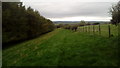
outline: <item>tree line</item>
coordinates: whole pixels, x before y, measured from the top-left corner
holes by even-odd
[[[29,39],[39,36],[43,34],[51,31],[54,30],[55,27],[52,21],[40,15],[40,13],[36,10],[35,10],[30,7],[26,8],[21,2],[3,2],[2,5],[2,40],[3,44],[9,43],[16,42],[23,40]],[[5,47],[4,45],[3,47]]]

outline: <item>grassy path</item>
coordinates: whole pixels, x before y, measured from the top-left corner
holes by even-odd
[[[95,38],[91,35],[83,33],[77,32],[73,32],[69,30],[59,29],[56,30],[52,32],[42,36],[33,40],[28,41],[15,46],[10,48],[3,51],[3,66],[82,66],[86,65],[89,66],[116,66],[118,61],[117,60],[117,47],[116,38],[114,37],[112,38],[100,37],[96,35]]]

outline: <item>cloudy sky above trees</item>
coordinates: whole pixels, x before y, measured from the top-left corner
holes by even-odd
[[[38,10],[42,16],[43,16],[53,21],[78,21],[82,20],[89,21],[109,21],[111,19],[111,15],[109,13],[109,9],[110,9],[112,5],[116,4],[119,0],[83,0],[85,1],[81,0],[21,0],[27,7],[30,6],[36,10]]]

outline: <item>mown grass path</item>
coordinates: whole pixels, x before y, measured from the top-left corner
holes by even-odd
[[[69,30],[62,29],[58,29],[50,33],[44,35],[38,38],[22,43],[8,49],[4,50],[3,51],[3,66],[87,66],[116,66],[118,61],[117,60],[117,41],[116,37],[114,37],[110,38],[97,36],[97,35],[93,37],[93,35],[91,35],[81,32],[73,32]]]

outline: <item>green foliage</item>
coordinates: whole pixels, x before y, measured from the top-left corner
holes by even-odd
[[[49,32],[55,29],[53,22],[47,19],[40,15],[38,11],[35,10],[30,7],[29,6],[26,10],[25,6],[23,6],[21,2],[13,2],[15,3],[9,2],[3,2],[2,5],[2,10],[3,8],[2,13],[3,11],[2,16],[3,20],[1,21],[3,21],[2,26],[3,24],[3,43],[7,43],[11,42],[16,41],[27,39],[33,38],[40,35],[45,33],[48,32]]]
[[[3,51],[3,66],[117,66],[118,59],[117,48],[117,44],[118,46],[116,39],[117,41],[116,37],[110,38],[103,37],[101,36],[95,35],[95,37],[92,37],[94,36],[83,32],[73,32],[69,30],[62,29],[58,29],[54,31],[44,35],[38,38],[28,41],[25,42],[17,45],[8,49],[4,50]]]
[[[113,5],[110,11],[110,12],[112,16],[112,18],[111,23],[117,25],[119,22],[120,24],[120,0],[114,7]]]
[[[83,26],[87,24],[86,23],[84,20],[81,20],[79,24],[79,26]]]
[[[58,24],[57,23],[56,28],[59,28],[64,27],[64,24]]]

